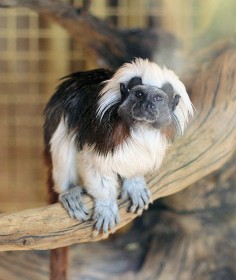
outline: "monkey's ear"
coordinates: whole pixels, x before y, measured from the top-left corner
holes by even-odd
[[[172,111],[174,111],[179,103],[180,95],[176,94],[174,97],[172,105]]]
[[[138,85],[142,85],[142,81],[141,77],[135,77],[133,78],[129,81],[127,88],[129,89],[129,90],[133,88],[134,86]]]
[[[173,86],[169,83],[165,83],[162,87],[161,89],[167,94],[170,96],[173,96],[174,92]]]
[[[124,83],[120,83],[120,88],[121,96],[121,100],[124,101],[127,97],[129,93],[129,90],[126,88]]]

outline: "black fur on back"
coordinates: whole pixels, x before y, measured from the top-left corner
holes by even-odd
[[[45,109],[45,114],[44,135],[46,147],[49,147],[50,139],[58,126],[62,117],[66,118],[69,130],[68,135],[76,135],[76,139],[78,148],[82,149],[85,144],[94,145],[97,152],[106,154],[108,152],[113,150],[118,140],[113,136],[120,133],[120,125],[121,121],[117,114],[118,103],[106,111],[102,120],[100,121],[97,117],[97,112],[99,96],[99,93],[104,86],[103,82],[109,79],[113,76],[113,72],[103,69],[98,69],[89,71],[73,73],[63,79],[64,80],[59,86],[54,94],[49,101]],[[122,136],[128,133],[122,133],[122,130],[127,129],[122,127],[121,132]],[[119,131],[115,133],[114,130]]]

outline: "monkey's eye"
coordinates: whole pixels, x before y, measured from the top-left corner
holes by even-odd
[[[135,96],[139,98],[141,98],[145,95],[144,94],[141,90],[137,90],[135,93]]]
[[[163,96],[157,95],[155,96],[154,96],[153,100],[156,101],[162,101],[163,98],[161,97]]]

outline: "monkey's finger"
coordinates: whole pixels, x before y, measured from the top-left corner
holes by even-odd
[[[133,194],[132,193],[131,200],[131,205],[136,206],[137,208],[138,204],[138,196]]]
[[[87,211],[83,211],[86,210],[84,207],[80,207],[83,206],[83,202],[79,201],[81,202],[75,201],[76,200],[72,197],[74,196],[62,196],[60,199],[60,200],[64,207],[68,212],[70,216],[70,217],[75,218],[79,220],[86,221],[89,217]]]
[[[107,239],[109,235],[109,234],[110,233],[106,232],[107,233],[103,232],[102,237],[102,239]]]
[[[70,211],[70,215],[71,217],[81,221],[87,221],[89,219],[89,215],[85,213],[82,211],[80,210],[82,209],[74,208],[76,209],[71,209]]]
[[[144,205],[144,206],[149,204],[149,196],[145,193],[143,194],[142,194],[141,198]]]
[[[109,224],[110,222],[108,218],[105,218],[103,222],[103,226],[102,230],[103,228],[103,233],[106,233],[104,234],[108,233]]]
[[[100,231],[101,228],[103,223],[103,219],[104,218],[100,217],[96,220],[95,226],[95,230]]]
[[[152,195],[150,190],[148,189],[145,190],[145,191],[149,199],[151,198],[151,194]]]
[[[120,221],[120,219],[119,215],[116,215],[115,218],[115,222],[117,225]]]
[[[115,226],[115,222],[116,224],[115,216],[114,218],[110,220],[109,225],[110,230],[112,230]]]
[[[142,195],[138,200],[138,209],[143,209],[145,205],[144,200],[143,202]]]
[[[150,203],[151,197],[151,192],[150,191],[146,189],[144,193],[142,194],[142,198],[145,205],[148,205]]]
[[[89,215],[89,212],[87,208],[83,202],[84,201],[78,200],[78,204],[81,210],[84,214]]]
[[[135,213],[136,211],[138,206],[136,205],[132,205],[130,208],[130,212]]]
[[[60,200],[63,205],[68,212],[70,216],[70,217],[75,218],[77,218],[74,215],[74,211],[75,205],[73,201],[74,200],[69,199],[67,196],[63,196]]]
[[[71,216],[72,213],[71,212],[70,207],[68,201],[64,198],[60,198],[60,201],[63,207],[66,209],[70,216]]]
[[[122,191],[120,195],[121,200],[123,201],[128,200],[129,196],[127,191],[123,190]]]
[[[81,220],[85,221],[88,220],[89,216],[88,214],[83,211],[80,207],[78,207],[72,211],[74,211],[74,215],[76,219],[77,218],[79,220],[83,219]]]
[[[89,212],[82,198],[81,197],[77,197],[77,195],[74,199],[74,203],[78,205],[80,205],[81,210],[83,210],[83,212],[87,212],[88,213]]]
[[[120,219],[119,214],[114,214],[114,218],[110,221],[110,229],[112,229],[114,227],[116,227],[114,226],[120,222]]]
[[[140,217],[142,215],[143,211],[144,208],[139,208],[137,211],[137,213]]]
[[[80,217],[81,214],[81,217],[86,218],[88,215],[89,214],[87,209],[84,204],[82,200],[80,199],[77,200],[76,197],[72,197],[74,198],[71,198],[71,206],[74,211],[75,215],[76,218]]]
[[[99,232],[98,230],[93,230],[92,235],[94,238],[98,236]]]
[[[97,221],[99,219],[100,215],[98,212],[94,212],[93,216],[93,220]]]

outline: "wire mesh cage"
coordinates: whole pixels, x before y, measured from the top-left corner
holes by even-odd
[[[22,8],[15,9],[0,9],[0,125],[1,129],[0,146],[0,211],[5,211],[39,206],[45,204],[46,186],[46,172],[43,161],[43,135],[42,131],[43,121],[43,108],[57,84],[59,78],[73,71],[87,70],[96,67],[96,61],[89,57],[79,44],[74,42],[63,28],[32,11]],[[185,0],[174,2],[170,0],[166,1],[142,0],[135,1],[121,0],[92,1],[90,12],[94,15],[107,20],[121,29],[132,28],[161,28],[172,33],[180,40],[183,50],[188,50],[192,48],[197,36],[201,36],[208,27],[219,1],[189,1]],[[80,7],[83,1],[74,1],[74,5]]]

